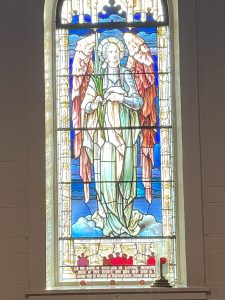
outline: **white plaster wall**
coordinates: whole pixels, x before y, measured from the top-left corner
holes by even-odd
[[[26,84],[27,74],[26,70],[27,66],[26,49],[27,45],[27,27],[26,29],[27,8],[25,2],[15,6],[16,1],[10,1],[2,0],[0,6],[0,35],[1,39],[0,54],[0,162],[0,299],[22,299],[24,290],[28,285],[28,253],[29,249],[28,236],[28,170],[29,166],[28,151],[28,109],[27,105],[28,101]]]
[[[44,173],[44,87],[43,72],[43,30],[42,21],[43,1],[21,0],[1,0],[0,5],[0,300],[21,300],[29,285],[35,281],[35,276],[29,279],[29,251],[32,240],[39,244],[38,252],[34,251],[32,255],[36,256],[35,274],[40,273],[38,259],[42,254],[40,244],[40,233],[43,233],[44,223]],[[29,228],[33,228],[37,232],[35,236],[31,236]],[[33,214],[28,213],[33,210]]]
[[[23,300],[26,289],[44,289],[45,283],[45,211],[44,120],[43,14],[44,0],[0,0],[0,35],[1,39],[0,54],[0,245],[0,300]],[[178,0],[180,7],[181,83],[184,159],[184,183],[186,222],[188,283],[194,285],[207,285],[212,287],[212,299],[225,299],[225,128],[224,124],[225,102],[225,34],[225,0]]]
[[[213,296],[217,299],[225,299],[225,125],[225,44],[225,20],[224,16],[225,8],[225,1],[221,0],[211,1],[198,1],[198,28],[198,51],[199,107],[200,113],[199,118],[201,138],[202,185],[204,216],[205,248],[206,281],[207,285],[213,287]]]

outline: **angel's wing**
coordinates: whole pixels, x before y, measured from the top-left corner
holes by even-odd
[[[156,126],[156,110],[155,99],[156,95],[155,76],[153,66],[153,60],[149,49],[143,39],[131,33],[124,33],[124,39],[126,44],[129,52],[129,55],[127,63],[127,67],[130,68],[134,76],[137,87],[139,93],[142,97],[144,101],[143,106],[139,112],[139,121],[141,126]],[[143,183],[145,188],[145,195],[147,200],[151,203],[152,195],[152,188],[151,184],[152,178],[152,168],[154,164],[154,153],[153,153],[155,142],[155,136],[156,130],[152,128],[148,129],[142,129],[141,156],[142,178]]]
[[[85,201],[88,202],[89,198],[89,182],[91,182],[91,165],[85,149],[82,145],[82,133],[79,129],[82,127],[81,120],[81,104],[84,98],[92,72],[93,72],[92,52],[95,45],[95,35],[93,34],[78,41],[75,49],[75,53],[72,68],[73,81],[72,96],[72,119],[74,131],[74,154],[75,158],[80,157],[80,175],[84,183]]]

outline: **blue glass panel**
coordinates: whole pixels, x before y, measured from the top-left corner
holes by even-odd
[[[79,15],[74,15],[72,18],[72,24],[79,24]]]
[[[134,21],[140,21],[141,19],[141,13],[138,13],[134,14]]]
[[[91,23],[92,22],[91,17],[91,15],[85,14],[84,17],[84,22],[87,23]]]

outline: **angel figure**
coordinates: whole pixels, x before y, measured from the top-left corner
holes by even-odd
[[[88,40],[89,48],[86,52],[78,45],[76,49],[73,68],[74,79],[73,84],[73,118],[75,130],[75,156],[80,158],[80,173],[85,185],[85,200],[89,200],[88,184],[91,180],[91,165],[93,166],[98,207],[92,216],[97,228],[101,228],[105,237],[119,237],[138,236],[141,229],[139,223],[143,217],[142,213],[133,209],[133,202],[136,195],[137,160],[137,140],[141,134],[141,160],[143,181],[146,191],[146,199],[151,202],[151,169],[153,165],[154,130],[146,128],[142,130],[139,126],[155,126],[156,115],[155,108],[155,85],[151,54],[144,41],[132,33],[125,33],[123,37],[130,55],[126,67],[121,65],[121,61],[124,56],[124,43],[115,37],[104,38],[97,47],[97,54],[100,61],[100,81],[97,82],[95,74],[91,75],[93,71],[93,66],[91,53],[94,48],[94,35],[79,41],[83,43]],[[87,128],[81,132],[75,129],[80,127]],[[99,91],[98,84],[102,87]],[[88,73],[88,76],[82,76]]]

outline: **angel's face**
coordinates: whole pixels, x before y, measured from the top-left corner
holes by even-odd
[[[120,61],[120,51],[119,47],[115,44],[111,43],[113,44],[109,44],[107,53],[107,57],[106,60],[109,66],[111,67],[115,67],[119,65]]]

